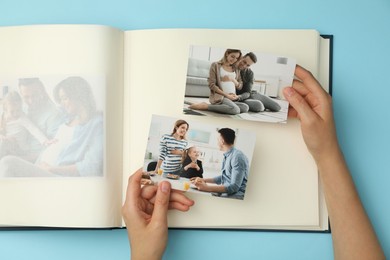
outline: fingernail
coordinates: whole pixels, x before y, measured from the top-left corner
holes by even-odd
[[[168,193],[170,190],[170,184],[169,182],[165,182],[165,181],[161,183],[161,191],[164,193]]]
[[[290,97],[294,95],[295,94],[295,90],[291,87],[287,87],[286,89],[286,93],[288,97]]]

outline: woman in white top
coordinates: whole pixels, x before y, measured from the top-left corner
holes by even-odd
[[[242,54],[240,50],[234,49],[227,49],[225,52],[223,58],[219,61],[211,64],[208,81],[209,82],[210,94],[209,100],[210,104],[204,102],[195,104],[188,106],[192,109],[207,110],[225,114],[235,115],[241,113],[249,112],[249,107],[246,103],[238,102],[239,97],[236,94],[236,90],[242,88],[242,82],[239,70],[236,66],[237,62],[241,57]]]

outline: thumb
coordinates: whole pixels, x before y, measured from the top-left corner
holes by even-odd
[[[166,181],[164,181],[160,183],[158,188],[154,205],[154,209],[152,217],[151,222],[155,223],[159,225],[167,225],[167,213],[169,204],[171,188],[171,184]]]
[[[292,107],[297,111],[299,119],[305,122],[311,118],[316,116],[316,115],[309,104],[306,101],[294,88],[290,87],[286,87],[283,91],[284,95],[289,102]]]

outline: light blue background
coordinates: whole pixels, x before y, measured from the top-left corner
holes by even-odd
[[[369,1],[355,0],[254,0],[244,1],[218,0],[214,1],[206,0],[189,1],[179,0],[103,0],[70,0],[58,1],[0,0],[0,26],[33,24],[70,23],[85,23],[111,25],[124,29],[169,28],[275,28],[317,29],[324,34],[334,34],[334,39],[333,96],[338,133],[340,142],[365,207],[372,221],[387,256],[390,257],[390,129],[389,116],[390,101],[390,0],[373,0]],[[205,231],[171,230],[169,234],[169,245],[164,259],[333,259],[331,234],[309,233],[224,231]],[[129,252],[126,230],[56,231],[0,231],[0,259],[95,259],[129,259]]]

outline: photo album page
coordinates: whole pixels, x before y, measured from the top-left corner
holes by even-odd
[[[97,228],[121,226],[121,192],[117,192],[122,186],[122,103],[120,98],[123,92],[123,31],[103,26],[47,25],[45,26],[24,26],[0,28],[0,89],[1,132],[0,163],[0,203],[2,210],[0,217],[0,226],[27,227],[62,227],[71,228],[88,227]]]

